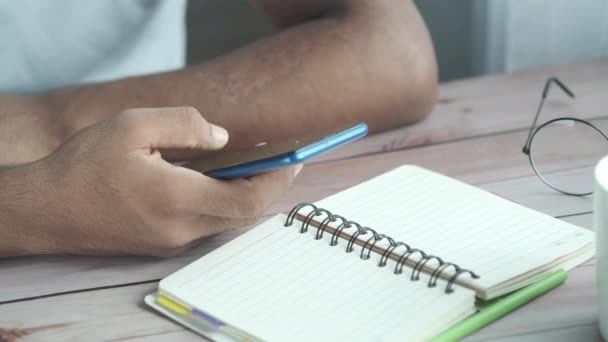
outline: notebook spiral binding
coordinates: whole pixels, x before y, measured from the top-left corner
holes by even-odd
[[[303,233],[307,232],[310,225],[315,217],[325,216],[318,226],[315,238],[317,240],[321,239],[329,224],[337,221],[341,221],[339,225],[332,234],[330,241],[330,246],[336,246],[343,230],[352,229],[356,229],[348,241],[345,252],[350,253],[354,251],[354,245],[358,237],[370,233],[373,235],[361,246],[360,258],[364,260],[369,259],[374,246],[381,240],[386,239],[390,245],[386,249],[381,256],[378,266],[385,267],[391,254],[400,247],[405,248],[398,260],[394,270],[394,274],[402,274],[404,266],[409,258],[417,253],[422,257],[413,267],[410,278],[411,281],[416,281],[420,279],[420,274],[425,265],[431,260],[436,260],[439,265],[432,271],[427,287],[435,287],[442,273],[451,267],[456,271],[449,279],[446,288],[445,293],[449,294],[453,292],[453,285],[459,276],[466,274],[470,275],[474,279],[481,278],[477,274],[456,264],[444,261],[442,258],[428,254],[422,250],[413,247],[403,242],[398,242],[389,236],[382,234],[378,234],[374,229],[367,227],[363,227],[358,223],[348,220],[340,215],[336,215],[325,209],[319,208],[313,204],[306,202],[302,202],[294,207],[289,213],[284,226],[288,227],[292,226],[293,221],[300,211],[307,207],[312,207],[313,210],[307,215],[303,221],[299,232]]]

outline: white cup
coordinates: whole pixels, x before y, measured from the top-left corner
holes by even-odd
[[[599,325],[601,334],[605,340],[608,340],[608,156],[606,156],[596,166],[594,176],[595,180],[594,203],[594,228],[596,235],[596,256],[597,260],[596,267],[596,277],[599,299]]]

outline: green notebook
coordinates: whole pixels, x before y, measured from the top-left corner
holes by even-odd
[[[404,166],[313,204],[303,203],[287,214],[279,214],[161,281],[157,293],[148,296],[145,303],[189,328],[216,341],[252,340],[285,341],[426,341],[452,341],[464,337],[564,282],[568,270],[592,257],[594,253],[592,232],[526,208],[482,190],[415,166]]]

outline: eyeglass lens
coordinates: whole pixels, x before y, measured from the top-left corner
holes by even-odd
[[[571,119],[561,119],[543,126],[534,135],[530,145],[530,160],[536,172],[543,181],[558,191],[578,195],[593,193],[593,166],[604,156],[608,154],[608,142],[602,134],[591,126]],[[603,120],[594,120],[592,125],[604,132],[608,132],[608,119]]]

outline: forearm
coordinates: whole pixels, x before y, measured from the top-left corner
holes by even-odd
[[[0,166],[20,164],[41,158],[57,147],[62,141],[62,126],[60,120],[54,117],[49,105],[45,101],[45,97],[37,96],[0,95]]]
[[[231,145],[246,145],[263,139],[272,140],[309,130],[327,130],[347,122],[366,121],[373,132],[415,121],[430,111],[435,99],[436,75],[435,59],[426,30],[417,13],[404,17],[403,13],[413,5],[408,1],[392,1],[393,7],[385,6],[382,0],[371,5],[346,8],[328,13],[321,18],[300,24],[207,63],[174,72],[134,78],[64,90],[50,95],[55,113],[59,113],[68,124],[64,129],[67,134],[125,108],[191,105],[197,108],[207,120],[227,128],[231,136]]]

